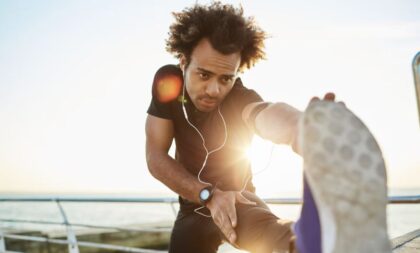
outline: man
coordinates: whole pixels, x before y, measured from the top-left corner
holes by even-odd
[[[159,69],[155,75],[153,86],[153,96],[148,112],[146,127],[146,153],[148,166],[151,174],[179,195],[180,208],[171,237],[169,252],[197,253],[216,252],[223,239],[235,246],[253,252],[334,252],[389,252],[384,213],[386,203],[385,170],[379,148],[368,130],[358,119],[341,104],[334,103],[334,94],[328,92],[321,101],[315,97],[304,113],[284,103],[266,103],[256,92],[245,87],[238,76],[241,71],[251,67],[264,56],[264,40],[267,36],[252,20],[244,17],[242,10],[215,2],[207,6],[197,5],[175,14],[176,21],[171,27],[166,49],[179,59],[179,66],[167,65]],[[280,219],[270,212],[268,206],[255,195],[249,161],[244,156],[244,147],[249,145],[254,133],[277,144],[287,144],[304,157],[305,162],[304,201],[301,217],[297,223]],[[371,188],[366,175],[360,175],[364,168],[380,161],[375,168],[379,178],[374,184],[380,188]],[[365,136],[370,141],[368,150],[358,158],[354,146],[364,141]],[[361,222],[369,221],[372,228],[362,233],[353,225],[353,221],[362,226]],[[169,156],[168,151],[174,138],[176,145],[175,159]],[[366,189],[364,201],[359,203],[356,195]],[[342,124],[343,117],[348,118],[352,124]],[[365,210],[369,202],[374,204],[369,210]],[[349,242],[351,236],[360,242]],[[356,206],[355,213],[350,209]],[[339,137],[344,132],[346,137]]]

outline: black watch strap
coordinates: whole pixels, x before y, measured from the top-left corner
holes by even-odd
[[[249,114],[247,121],[248,125],[252,127],[253,130],[257,133],[259,133],[257,128],[256,127],[256,123],[255,121],[258,114],[272,103],[266,102],[262,102],[254,106]]]

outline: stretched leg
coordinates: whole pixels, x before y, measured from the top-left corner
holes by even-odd
[[[311,102],[305,112],[300,126],[299,147],[304,159],[304,166],[306,193],[310,195],[314,205],[303,205],[302,216],[296,224],[295,229],[297,240],[296,244],[300,253],[316,252],[331,253],[387,253],[391,252],[390,245],[387,233],[386,214],[387,195],[385,166],[380,149],[371,133],[359,119],[342,104],[323,101]],[[314,229],[309,226],[311,219],[314,224],[319,220],[319,229]]]

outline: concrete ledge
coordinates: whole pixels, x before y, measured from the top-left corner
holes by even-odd
[[[404,235],[397,237],[392,240],[393,252],[396,253],[410,253],[419,252],[420,250],[420,229],[413,231]]]

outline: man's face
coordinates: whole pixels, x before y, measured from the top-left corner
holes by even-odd
[[[185,73],[185,77],[186,89],[193,103],[198,110],[204,112],[209,112],[216,109],[230,91],[234,85],[240,63],[240,52],[226,55],[222,54],[214,49],[208,39],[202,39],[194,49],[190,58],[190,62],[185,70],[185,60],[181,60],[181,67]]]

